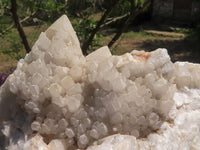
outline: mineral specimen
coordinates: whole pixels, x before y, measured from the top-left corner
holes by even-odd
[[[37,150],[41,149],[48,150],[74,150],[79,148],[90,150],[165,150],[200,150],[200,102],[200,65],[183,62],[172,63],[166,49],[158,49],[152,52],[136,51],[119,56],[112,55],[110,51],[106,46],[97,50],[85,57],[82,54],[78,39],[67,17],[62,15],[46,32],[41,34],[33,47],[31,52],[18,62],[17,69],[8,78],[0,90],[0,145],[2,149],[15,150]]]

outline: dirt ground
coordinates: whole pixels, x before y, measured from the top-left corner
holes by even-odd
[[[112,49],[113,54],[117,54],[118,55],[122,54],[126,52],[129,52],[135,49],[138,50],[152,51],[158,48],[165,48],[167,49],[172,61],[174,62],[177,61],[187,61],[195,63],[200,63],[200,42],[198,33],[188,30],[187,32],[183,33],[178,33],[172,30],[172,31],[149,30],[143,30],[140,34],[139,31],[137,36],[127,36],[126,38],[126,34],[128,34],[131,32],[124,33],[120,39],[116,42]],[[109,38],[110,40],[113,35],[110,35]],[[123,38],[123,35],[125,35],[125,38]],[[180,32],[184,29],[179,29],[182,30],[178,32]]]
[[[180,39],[178,38],[174,39],[162,38],[155,38],[151,39],[141,38],[143,39],[132,40],[130,39],[126,40],[122,40],[121,39],[120,44],[118,44],[115,52],[112,53],[121,54],[125,52],[129,52],[135,49],[137,50],[141,50],[150,51],[154,50],[158,48],[166,48],[168,51],[169,55],[170,55],[173,62],[178,61],[187,61],[196,63],[200,63],[200,58],[198,53],[194,51],[190,50],[190,49],[184,39]],[[119,50],[120,49],[122,50]]]

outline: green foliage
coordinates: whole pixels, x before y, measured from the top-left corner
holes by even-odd
[[[93,14],[99,13],[101,16],[104,10],[112,4],[112,1],[100,0],[17,0],[18,8],[18,15],[21,20],[27,17],[27,16],[31,16],[23,25],[38,25],[45,24],[49,25],[53,22],[59,17],[63,14],[66,14],[74,20],[73,26],[80,40],[81,45],[89,38],[91,31],[97,26],[98,19],[93,18]],[[7,39],[8,44],[7,47],[1,47],[0,53],[8,55],[14,59],[17,59],[25,54],[21,52],[23,47],[23,46],[19,37],[17,33],[9,29],[2,37],[1,33],[7,29],[13,23],[10,11],[10,4],[11,0],[0,0],[0,38]],[[129,12],[130,12],[133,6],[135,8],[142,4],[144,0],[121,0],[117,6],[113,10],[110,15],[110,17],[120,16]],[[102,37],[98,31],[91,45],[90,50],[95,48],[100,45]],[[33,16],[30,15],[34,14]]]
[[[76,32],[81,44],[83,44],[89,37],[92,30],[96,27],[97,23],[98,22],[94,19],[89,19],[89,17],[82,19],[77,19],[75,24],[74,22],[73,25],[73,26]],[[97,42],[96,37],[93,42],[94,45],[97,45],[98,44],[98,40]],[[97,37],[100,37],[100,34],[97,34]]]
[[[0,24],[0,33],[1,35],[4,31],[5,30],[10,26],[7,24]],[[2,34],[2,36],[3,36],[3,35]]]
[[[41,21],[50,21],[51,23],[61,15],[64,13],[66,13],[66,7],[65,9],[67,2],[66,4],[65,0],[19,0],[18,5],[22,8],[23,6],[23,9],[19,9],[17,10],[22,11],[18,13],[25,16],[21,16],[19,17],[24,17],[28,15],[29,13],[29,15],[33,12],[37,12],[35,16],[34,17]],[[25,10],[27,11],[24,11]]]
[[[4,14],[8,14],[11,7],[10,8],[11,4],[10,0],[1,0],[0,3],[0,16],[3,16]]]
[[[75,15],[76,13],[80,13],[81,11],[85,9],[90,5],[89,0],[68,0],[68,10],[71,15]]]
[[[129,12],[133,13],[138,10],[136,9],[143,5],[146,0],[121,0],[117,5],[112,11],[110,15],[110,17],[114,17],[123,15],[129,13]],[[109,3],[107,5],[111,2],[105,1],[105,3]]]
[[[115,8],[114,7],[111,13],[110,12],[110,17],[114,17],[123,15],[129,12],[130,12],[131,8],[131,4],[129,0],[125,0],[117,4]]]
[[[33,20],[37,20],[37,24],[50,24],[63,14],[66,13],[66,4],[65,0],[17,0],[17,4],[18,16],[20,20],[21,20],[29,16],[32,16],[24,23],[27,25],[32,25],[35,21]],[[12,18],[10,11],[11,5],[11,0],[1,0],[0,3],[0,39],[6,42],[5,46],[1,45],[0,53],[1,53],[12,58],[17,60],[22,57],[23,57],[25,53],[23,51],[24,49],[19,36],[17,32],[13,32],[12,28],[9,27],[13,24],[14,24]],[[30,15],[34,14],[34,16]]]
[[[83,12],[89,8],[91,8],[93,9],[90,9],[90,13],[93,13],[95,10],[96,12],[100,10],[101,12],[103,7],[103,6],[105,2],[105,0],[67,0],[68,5],[67,9],[69,14],[73,15],[71,16],[76,16],[80,14],[85,13]],[[106,1],[109,2],[111,1]]]
[[[59,17],[67,12],[67,4],[65,0],[17,0],[18,10],[18,16],[20,20],[21,20],[29,16],[32,16],[24,23],[27,25],[28,24],[38,23],[41,24],[50,24],[56,20]],[[10,12],[11,4],[11,0],[1,0],[0,3],[0,22],[1,24],[5,24],[12,23],[12,17]],[[4,29],[1,27],[0,31],[2,31]],[[34,14],[34,16],[33,16],[30,15]]]

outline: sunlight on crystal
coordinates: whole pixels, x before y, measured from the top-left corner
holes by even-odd
[[[36,150],[40,149],[49,150],[73,150],[77,149],[98,150],[146,150],[150,149],[155,150],[167,150],[171,149],[176,150],[188,149],[198,150],[200,147],[200,116],[200,65],[183,62],[172,63],[166,49],[158,49],[151,52],[147,52],[134,50],[130,53],[119,56],[112,55],[107,45],[93,52],[87,56],[83,56],[78,39],[66,15],[64,15],[53,24],[46,32],[42,32],[30,53],[26,55],[25,59],[21,59],[18,64],[17,68],[12,75],[10,75],[0,90],[0,128],[2,132],[0,135],[0,140],[4,139],[0,144],[10,150]]]

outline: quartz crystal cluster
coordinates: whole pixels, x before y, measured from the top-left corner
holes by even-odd
[[[78,39],[66,15],[64,15],[53,24],[46,32],[42,32],[29,54],[18,62],[17,69],[8,78],[0,90],[0,149],[17,150],[37,150],[41,149],[48,150],[73,150],[77,149],[98,150],[144,150],[149,149],[162,150],[177,149],[196,150],[200,149],[200,82],[200,65],[182,62],[173,64],[171,61],[166,49],[158,49],[152,52],[147,52],[134,50],[130,53],[119,56],[112,55],[109,49],[105,46],[93,52],[87,56],[83,56]]]

